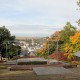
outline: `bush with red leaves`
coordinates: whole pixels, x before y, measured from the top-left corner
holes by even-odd
[[[56,52],[54,53],[53,53],[50,55],[48,56],[51,58],[60,60],[65,61],[67,60],[67,58],[64,54],[64,52],[57,52],[59,53]]]

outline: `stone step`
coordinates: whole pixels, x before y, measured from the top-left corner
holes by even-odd
[[[13,65],[15,66],[11,66],[10,70],[12,71],[25,70],[33,70],[33,68],[38,67],[51,67],[55,66],[56,67],[60,67],[64,65]]]

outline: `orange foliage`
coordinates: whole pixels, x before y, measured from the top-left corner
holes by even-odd
[[[55,41],[61,40],[60,39],[60,37],[61,31],[56,31],[55,33],[51,35],[51,38]]]
[[[64,52],[60,52],[56,53],[56,52],[48,56],[51,58],[61,60],[67,60],[67,58],[64,54]]]

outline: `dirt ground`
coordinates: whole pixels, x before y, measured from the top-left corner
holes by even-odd
[[[43,76],[39,76],[37,75],[32,71],[26,70],[28,71],[10,71],[7,69],[0,69],[0,80],[80,80],[80,66],[79,66],[75,68],[70,68],[69,71],[70,69],[73,73],[74,74],[70,74],[64,75],[66,74],[62,75],[48,75],[44,76],[43,74]]]

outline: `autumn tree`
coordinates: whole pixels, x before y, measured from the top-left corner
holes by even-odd
[[[80,50],[80,32],[75,32],[77,33],[74,32],[73,34],[75,33],[75,35],[74,35],[70,35],[68,40],[70,41],[68,42],[66,42],[64,46],[64,49],[66,53],[65,55],[69,58],[67,59],[72,59],[73,57],[73,53],[74,53]],[[78,0],[77,3],[77,4],[79,7],[80,10],[80,0]],[[77,21],[78,25],[79,27],[80,25],[80,19]]]
[[[61,32],[61,40],[65,42],[63,43],[69,42],[69,37],[75,34],[76,30],[76,29],[73,25],[72,26],[70,22],[67,22],[65,26],[64,27],[64,28]]]
[[[69,41],[70,39],[70,43],[66,43],[64,46],[65,54],[68,58],[69,59],[73,59],[73,54],[78,51],[80,50],[80,32],[76,32],[75,35],[71,36],[70,35]]]
[[[70,37],[70,40],[72,45],[74,49],[73,48],[73,53],[74,53],[80,50],[80,31],[79,31],[75,33],[75,35]]]
[[[74,57],[71,55],[73,52],[73,47],[70,45],[72,45],[71,42],[70,37],[75,35],[76,31],[77,32],[76,28],[72,25],[70,24],[72,23],[68,22],[67,23],[64,27],[64,29],[60,31],[56,31],[55,33],[51,35],[51,37],[46,40],[44,44],[44,47],[38,51],[39,55],[43,56],[44,55],[48,56],[49,55],[53,53],[55,52],[53,51],[59,51],[57,52],[61,51],[65,51],[66,54],[65,54],[68,58],[69,59]],[[71,53],[71,54],[70,55],[70,53]]]

